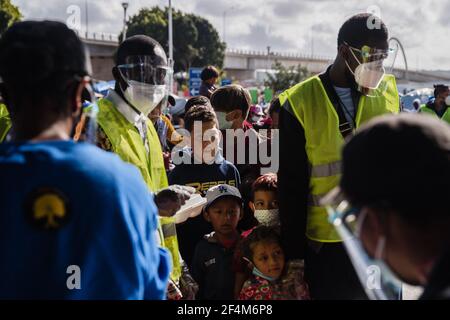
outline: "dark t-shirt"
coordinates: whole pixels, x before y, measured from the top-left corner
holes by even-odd
[[[191,186],[196,188],[197,192],[204,196],[207,190],[213,186],[220,184],[227,184],[239,188],[241,183],[239,173],[235,166],[224,159],[220,164],[181,164],[175,167],[170,173],[168,177],[170,185],[174,184]],[[196,244],[202,239],[204,235],[212,232],[212,226],[203,218],[203,214],[196,217],[189,219],[184,223],[177,225],[177,233],[180,253],[189,267],[190,267]]]
[[[216,86],[214,85],[209,84],[203,81],[199,90],[199,95],[204,96],[208,98],[210,98],[213,92],[216,90]]]
[[[199,291],[197,295],[197,299],[202,300],[232,300],[235,280],[235,275],[231,268],[234,250],[236,243],[227,248],[217,241],[213,232],[203,238],[197,245],[195,249],[195,253],[191,270],[193,277],[199,285]]]

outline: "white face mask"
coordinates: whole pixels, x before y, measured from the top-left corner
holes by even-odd
[[[227,113],[225,112],[219,111],[215,113],[219,124],[219,129],[223,130],[230,129],[231,129],[233,125],[233,121],[230,121],[226,120]]]
[[[263,118],[259,116],[254,115],[256,116],[252,116],[251,119],[251,120],[254,124],[255,123],[261,122],[259,121]]]
[[[166,85],[152,85],[131,80],[128,82],[128,86],[124,92],[124,96],[130,104],[146,116],[161,102],[164,97],[166,93]]]
[[[354,76],[355,80],[359,87],[374,90],[378,88],[385,74],[385,70],[382,64],[382,61],[375,61],[364,63],[360,63],[359,61],[351,49],[350,50],[354,58],[359,64],[356,68],[354,72],[352,70],[346,60],[345,62],[349,70]]]
[[[448,96],[447,96],[445,100],[445,104],[448,106],[450,106],[450,95]]]
[[[272,209],[270,210],[255,210],[254,212],[254,216],[261,225],[263,225],[271,227],[275,227],[280,225],[279,214],[279,209]]]

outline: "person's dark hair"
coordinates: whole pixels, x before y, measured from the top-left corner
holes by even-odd
[[[202,71],[200,75],[200,77],[202,81],[206,81],[213,78],[217,78],[219,77],[219,73],[217,69],[213,66],[206,66]]]
[[[337,42],[339,46],[345,42],[351,46],[356,48],[360,48],[369,42],[388,41],[388,31],[386,25],[377,17],[369,13],[361,13],[353,16],[346,21],[344,23],[339,30]]]
[[[450,127],[442,121],[429,117],[406,114],[379,117],[371,121],[354,136],[343,150],[343,161],[341,187],[345,194],[353,205],[357,207],[368,206],[382,209],[391,210],[412,224],[419,226],[441,221],[449,220],[448,198],[450,190]]]
[[[257,191],[269,191],[278,192],[277,179],[277,175],[274,173],[268,173],[259,177],[253,182],[252,187],[252,198],[254,197],[254,193]]]
[[[275,113],[279,113],[281,109],[280,100],[279,101],[278,96],[277,96],[273,98],[272,99],[269,106],[269,112],[268,110],[269,116],[271,116]]]
[[[151,57],[153,60],[154,65],[167,65],[167,57],[161,45],[157,41],[150,37],[145,35],[136,35],[128,38],[120,44],[115,55],[115,59],[116,65],[126,64],[126,58],[132,56],[138,56],[143,55]]]
[[[449,86],[447,85],[441,84],[438,84],[434,85],[434,97],[436,97],[440,94],[444,92],[449,90]]]
[[[276,228],[261,225],[254,228],[248,236],[243,241],[241,245],[242,253],[243,251],[243,256],[253,262],[253,250],[255,246],[259,243],[263,242],[270,243],[277,243],[281,245],[281,240]]]
[[[186,102],[185,107],[185,113],[187,113],[192,106],[199,105],[204,105],[211,106],[210,102],[208,98],[204,96],[195,96],[193,97],[192,97]]]
[[[195,121],[208,122],[213,121],[217,121],[216,119],[216,115],[213,109],[210,105],[193,105],[185,115],[184,119],[185,123],[185,129],[189,131],[193,131]]]
[[[33,108],[37,113],[41,112],[51,114],[52,118],[69,116],[74,111],[67,107],[67,101],[75,92],[77,86],[83,76],[88,75],[86,60],[85,48],[75,32],[62,23],[53,21],[25,21],[16,23],[9,28],[0,39],[0,76],[3,80],[3,90],[13,119],[16,112],[26,113],[33,110],[25,110],[22,108]],[[36,108],[49,107],[53,110],[36,110]]]
[[[212,105],[215,111],[221,111],[230,112],[237,109],[241,110],[243,114],[243,118],[246,119],[251,105],[251,98],[249,92],[240,85],[233,84],[231,85],[224,86],[215,90],[210,99]]]

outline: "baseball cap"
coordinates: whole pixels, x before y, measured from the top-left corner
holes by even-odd
[[[406,114],[379,117],[371,121],[360,129],[344,148],[343,155],[342,178],[340,184],[341,192],[333,191],[321,202],[325,205],[332,201],[336,203],[342,192],[354,206],[386,204],[400,212],[408,214],[408,218],[421,218],[430,219],[435,214],[440,214],[448,205],[448,194],[450,190],[450,126],[441,120],[427,115]]]
[[[168,97],[168,101],[171,106],[175,106],[176,105],[176,101],[173,95],[169,94]]]
[[[235,187],[229,185],[223,184],[222,184],[212,187],[207,191],[206,196],[207,202],[205,206],[205,210],[214,202],[219,199],[223,197],[230,196],[235,198],[239,200],[239,202],[242,202],[242,197],[238,189]]]

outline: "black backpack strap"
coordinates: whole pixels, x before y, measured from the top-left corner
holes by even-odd
[[[348,122],[338,96],[333,86],[329,77],[329,71],[331,67],[330,65],[325,72],[319,75],[319,77],[332,104],[337,112],[339,120],[339,128],[340,132],[345,139],[347,136],[352,134],[354,129],[352,123]],[[358,100],[359,102],[359,97],[352,95],[353,101]],[[357,104],[354,105],[357,106]],[[352,92],[353,94],[353,89]]]

